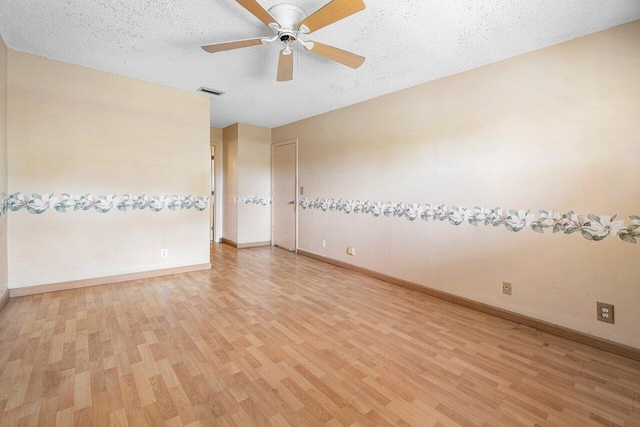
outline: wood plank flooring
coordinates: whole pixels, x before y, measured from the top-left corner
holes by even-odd
[[[640,426],[640,363],[597,350],[304,257],[273,248],[235,249],[228,246],[212,245],[213,270],[12,299],[0,315],[0,426],[144,425],[154,426],[211,425],[285,425],[544,426]]]

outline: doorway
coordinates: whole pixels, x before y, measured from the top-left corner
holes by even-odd
[[[291,251],[297,251],[297,216],[298,194],[297,190],[298,184],[298,163],[297,154],[298,140],[293,140],[272,145],[272,172],[273,176],[272,183],[272,239],[273,245]]]

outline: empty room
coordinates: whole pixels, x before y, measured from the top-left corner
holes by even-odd
[[[603,426],[640,426],[640,3],[636,0],[454,0],[450,1],[380,0],[0,0],[0,426]]]

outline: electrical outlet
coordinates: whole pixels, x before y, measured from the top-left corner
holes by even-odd
[[[326,248],[326,240],[322,240],[321,242],[321,246],[324,248]]]
[[[512,295],[512,284],[507,282],[503,282],[502,285],[502,293],[508,295]]]
[[[168,249],[164,248],[162,249],[161,250],[160,255],[163,259],[164,258],[168,257]]]
[[[353,247],[348,247],[347,250],[347,254],[353,256],[355,256],[355,248]]]
[[[300,188],[300,195],[304,195],[304,188],[302,185]]]
[[[597,302],[597,320],[613,324],[615,323],[614,312],[614,305],[612,304]]]

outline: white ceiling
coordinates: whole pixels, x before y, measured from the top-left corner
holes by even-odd
[[[402,89],[605,29],[640,18],[640,0],[365,0],[367,9],[313,34],[309,38],[366,56],[367,60],[360,69],[354,70],[306,52],[297,53],[293,82],[275,82],[280,43],[212,54],[200,50],[202,44],[272,35],[271,30],[233,0],[0,0],[0,30],[9,48],[192,91],[205,85],[226,92],[222,97],[212,98],[211,125],[222,127],[238,122],[274,127]],[[300,7],[309,14],[323,6],[328,0],[285,0]],[[258,0],[266,9],[282,1]]]

